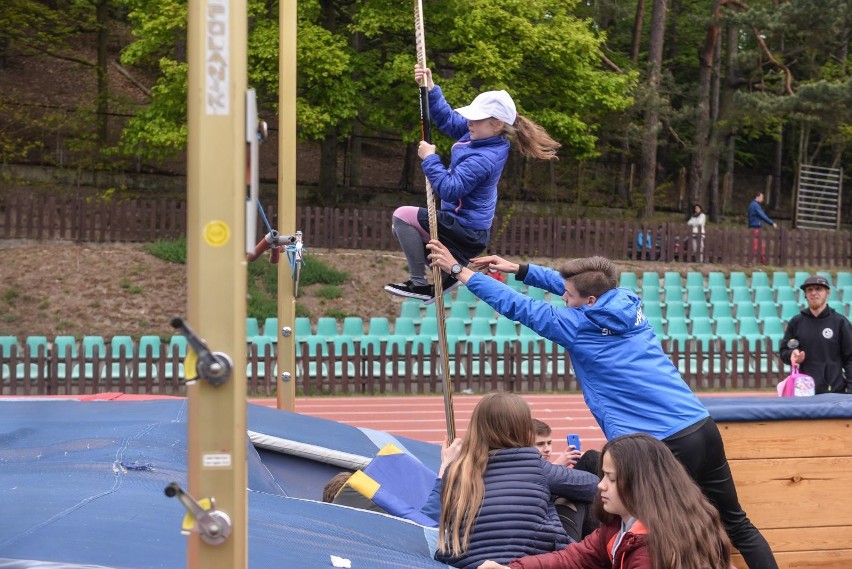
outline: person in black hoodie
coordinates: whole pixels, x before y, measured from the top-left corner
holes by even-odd
[[[806,295],[808,306],[797,315],[790,319],[780,346],[779,355],[785,364],[799,365],[799,372],[813,376],[816,394],[829,392],[852,393],[852,325],[847,318],[827,305],[830,285],[827,279],[822,276],[817,275],[808,277],[801,286]]]

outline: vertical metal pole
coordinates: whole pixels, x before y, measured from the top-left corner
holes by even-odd
[[[294,235],[296,230],[296,63],[297,19],[296,0],[279,0],[279,166],[278,207],[280,231],[286,235]],[[279,409],[295,410],[296,377],[295,366],[295,335],[282,336],[279,329],[278,354],[277,403]],[[295,331],[295,286],[289,265],[283,262],[278,264],[278,309],[279,327],[289,327],[291,331]],[[310,236],[305,236],[309,243]]]
[[[246,265],[244,235],[246,181],[245,103],[247,54],[247,17],[245,0],[188,0],[188,218],[187,239],[188,321],[212,349],[229,354],[234,364],[234,376],[223,385],[213,386],[202,380],[188,387],[188,485],[191,496],[214,498],[218,509],[228,514],[233,522],[232,532],[226,541],[218,545],[206,544],[195,531],[188,537],[187,566],[193,569],[238,569],[247,567],[246,379],[245,374]]]

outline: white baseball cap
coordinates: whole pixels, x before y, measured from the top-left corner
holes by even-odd
[[[470,105],[455,109],[458,113],[468,120],[481,120],[492,117],[502,121],[509,125],[513,125],[517,116],[516,107],[510,95],[504,90],[498,91],[489,91],[479,94]]]

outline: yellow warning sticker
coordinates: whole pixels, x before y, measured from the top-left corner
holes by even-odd
[[[228,225],[225,222],[214,220],[207,223],[204,228],[203,237],[205,242],[209,245],[215,247],[219,247],[224,245],[230,240],[230,230]]]

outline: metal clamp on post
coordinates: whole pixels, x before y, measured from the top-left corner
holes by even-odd
[[[196,377],[206,380],[211,385],[215,386],[222,385],[232,377],[233,361],[229,356],[222,352],[211,352],[204,341],[195,333],[183,319],[176,317],[171,320],[172,327],[179,330],[186,338],[192,350],[188,352],[185,361],[187,383],[193,383]]]
[[[182,532],[186,535],[197,528],[201,538],[205,543],[212,545],[218,545],[224,542],[231,533],[232,525],[230,518],[225,512],[215,509],[215,498],[207,498],[197,501],[184,491],[177,482],[172,482],[165,488],[164,492],[167,497],[177,497],[187,511],[182,524]]]

